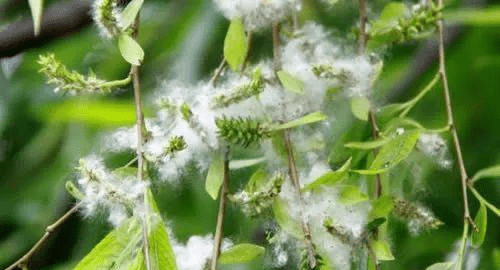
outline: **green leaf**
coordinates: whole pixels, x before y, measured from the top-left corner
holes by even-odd
[[[388,138],[380,138],[374,141],[360,142],[350,142],[345,144],[344,146],[347,148],[361,149],[365,150],[369,150],[377,148],[382,146],[388,143],[391,140]]]
[[[123,29],[127,29],[134,21],[138,14],[141,7],[142,7],[144,0],[132,0],[126,7],[121,14],[121,22]]]
[[[484,203],[481,203],[480,207],[478,211],[474,220],[474,222],[477,226],[478,231],[473,231],[471,237],[471,243],[472,247],[477,248],[481,246],[484,241],[486,233],[487,227],[487,209]]]
[[[378,123],[385,123],[389,122],[392,118],[399,116],[409,105],[410,104],[406,102],[404,103],[397,103],[389,104],[383,107],[376,113]]]
[[[67,181],[65,185],[66,190],[75,198],[79,200],[80,200],[84,199],[85,195],[80,191],[72,181]]]
[[[489,168],[483,169],[479,171],[473,176],[471,180],[472,182],[473,183],[482,178],[495,178],[500,177],[500,165],[497,165]]]
[[[448,21],[453,22],[457,22],[479,26],[491,26],[500,25],[500,6],[496,5],[498,6],[493,6],[482,9],[463,9],[451,11],[444,12],[443,17]]]
[[[253,193],[259,190],[259,186],[260,187],[265,184],[265,183],[268,178],[268,176],[266,172],[262,169],[258,169],[250,178],[250,179],[245,189],[248,193]]]
[[[264,254],[265,248],[257,245],[246,243],[238,244],[223,252],[221,254],[218,260],[219,263],[224,264],[238,264],[247,263]]]
[[[493,261],[493,265],[495,269],[500,269],[500,250],[499,248],[495,248],[494,250],[493,248],[492,255]]]
[[[224,176],[224,159],[222,153],[219,151],[214,154],[212,161],[208,171],[205,186],[207,193],[215,200],[217,199],[219,192],[223,182]]]
[[[285,90],[298,94],[303,95],[305,92],[305,84],[299,79],[293,75],[285,71],[282,70],[277,72],[278,77]]]
[[[302,239],[304,236],[302,231],[299,222],[291,218],[289,214],[289,208],[286,202],[279,198],[274,201],[273,207],[273,211],[274,217],[276,221],[279,225],[281,229],[298,239]]]
[[[373,232],[379,227],[387,221],[388,220],[384,217],[379,217],[381,218],[376,218],[371,221],[367,224],[365,225],[365,229],[369,232]]]
[[[395,137],[381,148],[378,154],[368,170],[355,170],[355,172],[362,174],[378,174],[386,171],[395,166],[408,157],[417,143],[420,133],[418,130],[410,130],[412,131],[407,131],[403,134]]]
[[[446,262],[442,263],[436,263],[426,268],[426,270],[452,270],[452,268],[454,264],[453,262]]]
[[[348,176],[348,170],[350,167],[351,162],[352,158],[349,158],[343,166],[336,171],[335,172],[331,171],[324,174],[318,178],[314,181],[306,185],[302,190],[303,191],[316,191],[320,189],[321,187],[326,186],[332,186],[338,184]]]
[[[41,28],[42,19],[43,13],[43,0],[28,0],[32,16],[34,29],[34,35],[37,36],[39,35]]]
[[[384,195],[379,198],[375,201],[373,202],[371,211],[369,216],[374,219],[383,217],[387,217],[387,215],[391,212],[394,207],[394,203],[392,197],[387,195]]]
[[[129,269],[125,266],[134,265],[135,257],[140,253],[142,253],[142,249],[138,248],[140,241],[141,243],[142,232],[139,220],[133,216],[127,220],[121,225],[113,230],[86,255],[73,270],[102,269]]]
[[[383,9],[379,18],[379,21],[386,22],[391,22],[396,21],[401,18],[405,16],[407,9],[405,4],[397,2],[391,2],[387,4],[386,4]]]
[[[367,195],[361,192],[357,186],[348,185],[343,187],[340,193],[340,198],[342,203],[347,204],[354,204],[366,201],[369,199]]]
[[[231,160],[229,164],[229,169],[233,170],[238,169],[250,167],[265,161],[266,159],[266,157],[263,157],[259,158],[252,159],[238,160]]]
[[[350,103],[351,111],[356,118],[363,121],[368,121],[368,115],[371,107],[371,103],[370,102],[367,98],[363,97],[356,97],[351,99]]]
[[[390,248],[389,244],[385,241],[381,240],[374,240],[370,242],[370,245],[372,249],[375,254],[376,259],[379,261],[390,261],[395,259],[390,249]]]
[[[127,34],[121,34],[118,39],[118,44],[119,50],[123,58],[128,62],[133,65],[140,66],[144,58],[144,52],[140,45],[130,36]]]
[[[152,212],[147,220],[148,232],[149,256],[152,269],[158,269],[173,270],[177,269],[175,257],[165,228],[166,228],[150,189],[146,190],[146,201]]]
[[[323,113],[318,111],[318,112],[311,113],[298,119],[294,120],[291,121],[284,124],[278,125],[271,127],[270,126],[270,130],[275,131],[287,129],[303,125],[312,123],[326,120],[328,117],[324,114]]]
[[[244,63],[247,55],[248,47],[248,43],[244,27],[242,20],[239,18],[237,19],[233,19],[231,22],[224,41],[224,48],[223,50],[225,59],[233,71],[239,71]]]
[[[102,100],[81,100],[71,99],[55,104],[51,104],[42,108],[39,114],[41,118],[42,118],[49,122],[61,122],[65,123],[70,122],[82,122],[86,124],[100,126],[108,126],[127,125],[134,124],[136,120],[135,112],[135,108],[133,104],[129,102],[110,101]]]

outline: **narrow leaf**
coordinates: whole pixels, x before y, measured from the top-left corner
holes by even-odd
[[[42,19],[43,11],[43,0],[28,0],[28,1],[31,11],[33,21],[34,31],[34,35],[37,36],[39,35],[41,28]]]
[[[400,18],[404,16],[405,16],[406,12],[407,9],[405,4],[396,2],[391,2],[387,4],[386,4],[383,9],[379,18],[380,21],[388,22],[391,21],[396,21]]]
[[[266,159],[265,157],[261,157],[261,158],[250,159],[240,160],[231,160],[229,164],[229,169],[233,169],[232,170],[250,167],[265,161]]]
[[[408,157],[417,143],[420,133],[418,130],[414,130],[408,131],[405,134],[399,135],[395,137],[381,148],[378,154],[368,170],[355,170],[355,172],[362,174],[376,174],[384,172],[395,166]]]
[[[267,174],[263,169],[259,169],[251,176],[249,181],[245,189],[248,193],[253,193],[259,190],[260,187],[265,184],[266,180],[268,179],[268,175]]]
[[[454,264],[453,262],[445,262],[443,263],[436,263],[426,268],[426,270],[451,270]]]
[[[205,188],[208,194],[215,200],[217,199],[219,192],[223,182],[224,176],[224,162],[222,153],[218,152],[214,154],[214,155],[210,166],[208,172],[205,185]]]
[[[248,48],[248,43],[244,27],[242,20],[239,18],[231,21],[230,25],[225,38],[223,51],[225,59],[233,71],[239,71],[244,62],[247,54]]]
[[[370,213],[370,217],[375,219],[376,218],[387,217],[387,215],[391,212],[394,207],[394,203],[392,197],[387,195],[384,195],[373,202],[372,207],[372,209]]]
[[[390,249],[390,248],[389,244],[385,241],[381,240],[375,240],[370,242],[370,245],[372,249],[375,254],[377,260],[380,261],[390,261],[395,259]]]
[[[477,248],[481,246],[484,241],[486,233],[487,227],[487,209],[484,203],[481,203],[480,207],[478,211],[474,220],[474,221],[477,226],[478,231],[473,231],[471,237],[471,243],[472,247]]]
[[[479,26],[491,26],[500,25],[500,6],[492,6],[487,8],[481,9],[464,9],[452,11],[445,12],[444,16],[447,21],[457,22]]]
[[[357,98],[352,98],[350,104],[351,110],[354,116],[358,119],[364,121],[368,121],[368,116],[371,106],[370,102],[367,98],[363,97],[355,97]]]
[[[149,256],[149,260],[153,269],[177,270],[176,262],[172,247],[171,247],[165,224],[160,214],[151,190],[149,188],[146,193],[146,199],[145,199],[150,210],[149,216],[147,220],[148,231]]]
[[[126,7],[121,14],[121,22],[123,29],[127,29],[134,21],[138,14],[141,7],[142,7],[144,0],[132,0]]]
[[[320,189],[321,187],[326,186],[331,186],[335,185],[339,183],[343,180],[347,178],[348,174],[348,170],[350,167],[351,162],[351,158],[350,157],[343,166],[336,171],[331,171],[324,174],[318,178],[314,181],[306,185],[302,190],[305,191],[316,191]]]
[[[234,246],[228,250],[222,252],[218,260],[219,263],[224,264],[238,264],[247,263],[264,254],[265,248],[257,245],[246,243],[242,243],[244,244],[239,244]]]
[[[278,77],[285,90],[298,94],[302,94],[301,95],[305,93],[305,84],[299,79],[293,75],[285,71],[282,70],[277,72]]]
[[[121,54],[124,59],[128,62],[133,65],[139,66],[142,62],[144,57],[144,52],[140,45],[136,42],[133,38],[126,34],[123,34],[119,36],[118,41],[118,46]]]
[[[479,171],[473,176],[471,181],[473,183],[482,178],[495,178],[500,177],[500,165],[497,165],[492,167],[484,169],[483,169]]]
[[[343,187],[340,193],[341,202],[345,204],[354,204],[366,201],[369,199],[367,195],[361,192],[357,186],[348,185]]]
[[[274,217],[276,221],[279,225],[281,229],[298,239],[302,239],[304,236],[300,225],[297,221],[290,217],[289,212],[289,208],[287,204],[282,199],[278,198],[274,202],[273,207],[273,211]]]
[[[318,111],[318,112],[311,113],[298,119],[294,120],[291,121],[284,124],[278,125],[275,126],[270,128],[271,130],[276,131],[295,127],[303,125],[312,123],[326,120],[328,117],[324,114],[323,113]]]
[[[380,147],[384,145],[390,141],[390,139],[386,138],[381,138],[374,141],[360,142],[350,142],[345,144],[344,146],[348,148],[361,149],[365,150],[369,150],[374,149]]]
[[[137,254],[143,252],[137,246],[141,239],[141,227],[137,218],[133,218],[128,219],[121,225],[113,230],[86,255],[73,270],[100,269],[118,269],[123,266],[134,264],[134,259]],[[121,268],[126,269],[127,267]]]

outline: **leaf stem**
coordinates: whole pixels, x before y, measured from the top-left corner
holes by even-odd
[[[214,73],[214,74],[210,80],[210,84],[214,87],[216,86],[216,83],[218,79],[219,78],[226,67],[227,65],[227,61],[223,58],[220,64]]]
[[[357,49],[358,55],[363,55],[365,50],[368,37],[366,30],[366,25],[368,20],[367,15],[366,0],[360,0],[358,1],[359,7],[359,20],[360,30]]]
[[[483,197],[480,194],[474,187],[470,186],[469,187],[469,188],[471,191],[481,203],[483,203],[493,212],[498,216],[500,217],[500,210],[494,206],[494,205],[490,203]]]
[[[217,264],[218,258],[220,254],[221,246],[223,238],[223,222],[225,215],[227,203],[227,198],[229,187],[229,147],[227,147],[224,154],[224,172],[223,181],[221,189],[218,217],[217,218],[216,233],[215,231],[214,241],[213,254],[211,262],[211,270],[217,270]]]
[[[135,108],[136,114],[137,138],[137,159],[138,165],[137,178],[141,181],[145,181],[144,176],[144,171],[145,161],[142,148],[145,138],[147,134],[147,130],[145,125],[143,111],[142,106],[140,82],[140,67],[135,65],[131,66],[130,76],[132,77],[134,97]],[[143,222],[143,235],[144,241],[143,245],[144,249],[143,249],[145,260],[145,265],[147,270],[152,270],[151,264],[149,248],[148,225],[148,213],[146,213]],[[132,37],[135,40],[137,37],[139,29],[139,15],[137,15],[133,24],[132,27],[133,30]],[[146,199],[148,197],[144,196],[145,204],[147,205]],[[146,209],[147,212],[147,206]]]
[[[444,26],[442,16],[440,13],[440,18],[437,22],[438,50],[439,48],[439,74],[441,78],[442,84],[443,96],[445,103],[447,117],[447,121],[450,131],[455,149],[457,162],[459,167],[461,179],[461,185],[463,200],[463,207],[464,227],[464,232],[468,231],[468,223],[475,229],[476,227],[470,215],[467,194],[467,188],[468,176],[465,167],[460,144],[454,119],[447,76],[445,62],[444,39]],[[443,5],[443,0],[437,0],[439,8],[442,9]],[[463,236],[467,238],[467,235]]]
[[[129,84],[132,80],[130,73],[129,76],[126,78],[121,80],[117,80],[106,82],[100,85],[100,88],[112,88],[125,86]]]
[[[45,233],[31,249],[24,255],[18,260],[7,268],[4,270],[11,270],[16,268],[16,267],[24,269],[27,263],[33,254],[37,251],[50,236],[54,231],[57,228],[62,224],[74,213],[81,207],[82,203],[81,201],[74,206],[67,212],[56,221],[52,224],[46,227]]]
[[[428,85],[414,98],[406,103],[408,105],[403,112],[402,111],[399,117],[403,117],[407,115],[412,108],[431,90],[432,90],[435,85],[439,80],[441,78],[440,73],[437,73]]]

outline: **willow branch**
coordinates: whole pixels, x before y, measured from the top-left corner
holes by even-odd
[[[442,17],[437,23],[438,40],[439,58],[439,73],[441,78],[443,94],[447,117],[447,122],[450,129],[449,131],[451,134],[456,154],[457,163],[460,171],[461,181],[461,186],[463,198],[464,216],[464,222],[469,222],[474,229],[475,225],[470,216],[467,193],[467,187],[468,175],[466,171],[460,144],[459,138],[458,136],[453,113],[447,76],[446,71],[445,62],[444,39],[444,31],[443,20]],[[443,0],[438,0],[438,6],[443,8]]]
[[[213,256],[211,262],[211,270],[217,270],[217,264],[218,258],[220,254],[221,246],[223,238],[223,222],[225,215],[227,202],[227,198],[229,186],[229,147],[224,154],[224,173],[223,180],[220,197],[219,210],[217,220],[216,230],[214,238]]]
[[[33,247],[24,255],[17,261],[13,264],[4,270],[11,270],[17,268],[15,267],[22,268],[27,264],[29,260],[35,253],[47,240],[50,236],[55,230],[57,228],[62,224],[73,214],[79,209],[83,202],[80,202],[74,206],[54,223],[46,227],[45,233]]]
[[[368,19],[367,17],[366,0],[359,0],[359,18],[360,30],[357,49],[358,55],[363,55],[366,47],[366,43],[368,39],[368,36],[366,30],[366,26]]]

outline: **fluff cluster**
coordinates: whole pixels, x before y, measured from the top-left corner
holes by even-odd
[[[119,226],[124,220],[133,215],[142,216],[144,208],[144,193],[148,185],[147,181],[140,181],[134,176],[128,176],[124,177],[108,170],[105,166],[102,158],[96,155],[92,155],[80,160],[80,177],[77,182],[83,195],[82,202],[85,215],[90,216],[94,215],[98,212],[103,211],[108,214],[108,221],[115,226]]]
[[[446,142],[439,134],[433,133],[425,133],[420,135],[419,140],[417,145],[418,149],[426,155],[430,157],[434,161],[441,167],[447,169],[451,168],[452,162],[448,157],[448,148]]]
[[[299,10],[301,7],[301,0],[213,0],[219,10],[223,13],[224,16],[230,20],[241,17],[248,30],[253,31],[262,29],[269,26],[274,22],[278,22],[291,15],[294,10]]]
[[[188,241],[184,244],[180,243],[172,236],[170,236],[172,246],[173,250],[176,255],[176,263],[179,270],[200,270],[207,269],[206,266],[213,254],[214,239],[212,235],[203,236],[199,236],[195,235],[190,237]],[[221,250],[225,250],[229,248],[233,245],[231,241],[225,238],[222,243]]]

